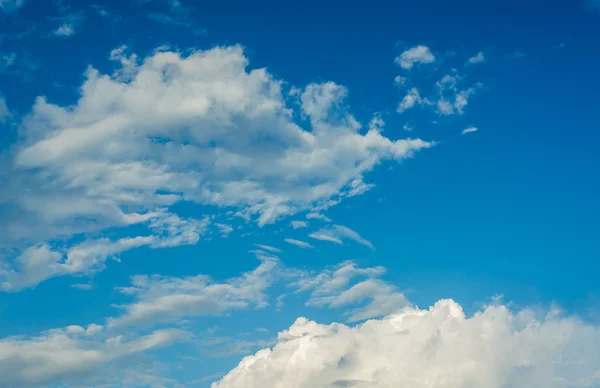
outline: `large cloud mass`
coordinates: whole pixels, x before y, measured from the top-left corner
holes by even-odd
[[[118,71],[109,76],[89,67],[78,104],[68,107],[57,106],[40,97],[20,129],[23,140],[14,159],[15,166],[21,171],[44,172],[36,175],[39,190],[13,198],[21,208],[47,222],[60,225],[67,219],[93,218],[104,225],[113,226],[125,225],[147,220],[141,214],[157,206],[166,206],[183,199],[211,205],[236,207],[245,216],[257,215],[259,223],[264,224],[340,195],[347,195],[361,182],[363,174],[383,159],[402,159],[431,144],[421,140],[391,140],[380,133],[380,127],[361,132],[361,126],[342,104],[347,92],[345,88],[332,82],[308,85],[305,89],[284,93],[281,81],[274,78],[264,69],[247,70],[248,61],[239,45],[200,51],[184,56],[176,52],[157,52],[141,61],[134,55],[124,56],[124,48],[113,51],[111,58],[120,63]],[[13,226],[10,232],[17,237],[26,232]]]
[[[490,306],[471,317],[466,317],[460,305],[450,300],[441,300],[428,310],[409,308],[380,320],[371,320],[354,328],[339,324],[323,325],[300,317],[287,331],[280,333],[278,343],[271,349],[264,349],[246,358],[219,382],[213,384],[212,388],[263,388],[368,387],[454,388],[593,387],[600,385],[600,328],[572,318],[564,318],[552,311],[542,316],[528,309],[513,314],[504,306]]]
[[[20,127],[20,140],[2,162],[0,177],[6,184],[0,196],[0,210],[5,221],[0,226],[0,289],[13,291],[32,286],[51,276],[86,274],[103,268],[106,258],[137,246],[161,247],[195,243],[208,225],[206,220],[175,220],[176,215],[166,215],[173,204],[183,200],[210,206],[209,214],[219,209],[262,225],[300,211],[330,206],[343,197],[361,194],[373,186],[362,181],[364,175],[384,159],[401,160],[433,144],[419,139],[390,140],[381,133],[383,123],[363,129],[343,103],[348,90],[332,82],[310,84],[304,88],[284,87],[285,82],[274,78],[265,68],[248,70],[248,61],[241,47],[231,46],[193,52],[187,56],[171,51],[158,51],[143,59],[125,53],[125,47],[113,50],[110,59],[117,63],[117,70],[108,76],[91,67],[86,72],[79,99],[74,106],[57,106],[40,96]],[[57,247],[53,240],[143,223],[151,234],[118,241],[102,241],[103,249],[96,249],[97,241],[85,242],[85,258],[75,265],[71,247]],[[166,227],[174,222],[179,229],[185,222],[186,230],[159,240],[156,227],[172,234]],[[213,220],[214,227],[230,227]]]

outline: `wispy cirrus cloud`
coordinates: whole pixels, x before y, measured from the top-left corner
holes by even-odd
[[[286,238],[283,240],[289,244],[302,248],[313,248],[315,247],[306,242],[299,240],[288,238]]]

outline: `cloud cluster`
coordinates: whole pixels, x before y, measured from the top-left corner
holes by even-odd
[[[245,358],[221,380],[212,384],[213,388],[259,388],[368,387],[461,388],[465,387],[498,388],[543,387],[556,388],[597,386],[600,382],[600,330],[598,326],[585,323],[575,318],[561,316],[552,311],[544,315],[527,310],[514,313],[502,305],[490,306],[470,317],[465,316],[461,306],[451,300],[441,300],[427,310],[409,307],[398,313],[379,320],[371,320],[355,327],[334,323],[326,326],[300,317],[288,330],[279,334],[278,343],[271,349],[267,348]]]
[[[396,289],[396,287],[378,278],[385,273],[385,269],[381,267],[359,268],[354,262],[348,261],[340,264],[333,268],[326,269],[320,273],[297,272],[299,278],[288,286],[294,288],[296,293],[311,291],[310,296],[306,303],[307,306],[317,307],[346,308],[352,306],[358,306],[346,311],[344,314],[350,322],[383,316],[398,310],[402,307],[410,304],[403,294]],[[367,278],[357,282],[356,278]]]
[[[55,239],[144,223],[150,228],[158,210],[184,200],[211,206],[216,210],[226,208],[235,215],[264,225],[301,211],[327,207],[346,196],[359,195],[373,186],[362,181],[364,176],[384,159],[401,160],[433,144],[419,139],[392,140],[382,135],[380,125],[363,130],[344,103],[347,89],[332,82],[312,84],[294,93],[285,92],[285,81],[275,79],[265,68],[248,70],[248,61],[240,46],[228,46],[193,52],[187,55],[171,51],[158,51],[145,58],[126,53],[125,46],[112,51],[110,59],[116,63],[114,74],[103,74],[91,67],[86,71],[79,100],[72,106],[58,106],[40,96],[19,129],[21,141],[8,154],[11,160],[0,171],[0,178],[8,184],[0,196],[6,222],[0,226],[0,246],[42,246]],[[5,274],[20,270],[10,266],[2,270]]]

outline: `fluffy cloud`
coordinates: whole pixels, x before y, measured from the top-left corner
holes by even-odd
[[[371,187],[362,178],[384,159],[400,161],[433,144],[419,139],[388,139],[376,127],[364,131],[343,102],[348,90],[332,82],[308,85],[296,94],[286,94],[283,81],[276,79],[264,69],[248,69],[248,61],[241,47],[232,46],[194,52],[186,56],[174,51],[160,51],[142,59],[121,47],[110,54],[117,67],[113,74],[103,74],[91,67],[86,72],[79,99],[74,106],[57,106],[40,96],[20,127],[21,142],[13,147],[9,155],[12,160],[0,170],[6,189],[0,195],[0,204],[7,205],[6,222],[0,225],[0,245],[38,245],[45,241],[111,228],[151,222],[158,208],[168,207],[183,200],[230,210],[236,215],[263,225],[301,211],[326,208],[346,196],[357,195]],[[305,117],[306,128],[299,127],[299,116]]]
[[[321,229],[318,231],[310,234],[309,237],[320,240],[325,241],[333,242],[342,245],[343,243],[342,239],[349,239],[366,246],[374,250],[373,244],[369,241],[361,237],[358,233],[347,227],[339,225],[331,225],[331,226]]]
[[[577,387],[593,387],[600,383],[600,328],[571,317],[562,317],[552,312],[542,316],[528,309],[515,313],[501,305],[490,306],[470,317],[465,316],[461,306],[451,300],[441,300],[427,310],[409,307],[398,313],[353,327],[335,323],[326,326],[300,317],[288,330],[279,334],[277,344],[271,349],[267,348],[245,358],[221,380],[213,384],[212,388],[247,388],[270,387],[276,388],[343,387],[385,387],[450,388],[471,387],[492,388],[545,387],[554,388]]]
[[[422,99],[419,93],[418,89],[413,87],[407,93],[400,103],[397,108],[397,112],[402,113],[414,107],[423,103],[427,103],[427,100]]]
[[[48,386],[52,384],[86,380],[101,379],[106,371],[107,366],[116,361],[122,362],[126,358],[163,346],[167,346],[178,340],[185,338],[185,332],[173,329],[155,331],[148,335],[127,340],[124,336],[101,337],[102,328],[98,325],[90,325],[85,329],[79,326],[72,326],[62,329],[53,329],[35,337],[12,337],[0,339],[0,385],[6,387],[21,387]],[[117,373],[118,366],[107,368],[112,373]]]
[[[435,62],[435,57],[427,46],[420,45],[411,48],[405,51],[398,56],[395,61],[398,65],[404,69],[412,69],[415,64],[427,64]]]

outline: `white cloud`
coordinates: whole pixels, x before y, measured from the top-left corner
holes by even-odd
[[[36,337],[11,337],[0,339],[0,385],[6,387],[24,387],[47,386],[76,379],[81,382],[88,379],[113,378],[119,367],[119,362],[129,357],[171,344],[175,341],[183,339],[186,335],[182,331],[172,329],[155,331],[148,335],[127,340],[123,335],[95,339],[102,331],[102,327],[98,325],[89,325],[86,329],[74,325],[66,328],[49,330]]]
[[[414,107],[423,103],[427,103],[427,101],[421,98],[418,89],[413,87],[407,93],[400,103],[397,108],[397,112],[402,113]]]
[[[395,61],[398,65],[404,69],[412,69],[415,64],[427,64],[435,62],[435,57],[427,46],[420,45],[409,49],[405,51],[396,58]]]
[[[408,78],[399,75],[394,78],[394,84],[398,86],[403,86],[408,82]]]
[[[321,232],[315,232],[310,234],[309,233],[309,237],[319,240],[332,242],[340,245],[344,245],[343,244],[342,240],[329,234]]]
[[[338,308],[354,305],[358,306],[344,313],[349,321],[357,321],[386,315],[396,311],[402,307],[410,304],[403,294],[392,285],[377,278],[385,273],[384,267],[358,268],[354,262],[344,262],[331,269],[326,269],[322,272],[317,274],[311,273],[302,273],[297,281],[289,283],[289,287],[297,289],[295,293],[299,293],[312,290],[311,297],[306,301],[306,306]],[[367,277],[363,280],[354,281],[358,277]]]
[[[306,216],[307,219],[316,219],[321,220],[325,222],[331,222],[332,220],[323,214],[317,213],[311,212],[313,213],[308,213]]]
[[[61,23],[53,33],[56,37],[69,37],[75,34],[77,29],[79,28],[83,21],[84,17],[82,12],[75,13],[71,13],[60,17],[57,19],[61,20]],[[59,1],[59,8],[63,7],[61,12],[65,12],[68,8],[62,6]]]
[[[349,239],[359,243],[368,247],[374,249],[373,244],[367,240],[361,237],[358,233],[347,227],[339,225],[334,225],[322,229],[316,232],[309,235],[309,237],[320,240],[333,242],[339,244],[343,244],[342,239]]]
[[[285,238],[284,241],[288,243],[296,246],[302,248],[313,248],[315,247],[306,242],[299,240],[289,238]]]
[[[485,61],[485,57],[482,51],[480,51],[474,56],[468,59],[467,63],[472,65],[473,64],[477,64],[482,63]]]
[[[275,387],[298,388],[327,387],[444,387],[449,388],[470,387],[493,388],[544,387],[555,388],[595,386],[600,383],[600,352],[600,330],[598,326],[583,322],[573,317],[561,317],[551,313],[544,316],[527,309],[516,313],[501,305],[490,306],[470,317],[465,316],[460,305],[451,300],[441,300],[427,310],[410,307],[379,320],[371,320],[352,328],[338,323],[326,325],[300,318],[287,330],[279,334],[277,344],[271,349],[267,348],[245,358],[221,380],[213,384],[213,388],[244,388]]]
[[[464,109],[468,104],[469,98],[475,94],[477,90],[484,86],[480,83],[477,83],[473,86],[462,90],[458,88],[458,85],[464,78],[453,75],[446,75],[441,80],[436,83],[438,90],[438,100],[436,103],[437,113],[440,115],[451,115],[456,114],[461,115],[464,113]]]
[[[290,223],[294,230],[295,229],[304,228],[308,226],[308,224],[306,221],[302,221],[294,220]]]
[[[479,129],[476,127],[471,127],[464,129],[461,134],[463,135],[469,133],[475,132]]]
[[[268,245],[258,244],[253,244],[257,247],[269,252],[276,253],[281,253],[282,251],[281,249],[273,247]]]
[[[362,178],[383,160],[401,160],[434,144],[417,139],[390,140],[374,127],[364,132],[343,101],[348,90],[332,82],[307,85],[300,93],[301,109],[283,92],[284,81],[276,79],[264,69],[248,69],[248,61],[239,45],[194,52],[187,56],[171,51],[156,52],[145,58],[127,54],[124,47],[110,54],[117,67],[113,74],[103,74],[91,67],[86,71],[79,101],[72,106],[57,106],[40,96],[19,129],[22,141],[15,146],[14,170],[0,172],[7,188],[2,194],[2,201],[11,205],[5,222],[0,227],[0,245],[34,245],[78,234],[148,222],[159,208],[168,207],[184,199],[216,209],[235,208],[235,214],[263,225],[302,211],[320,211],[348,196],[360,194],[370,187]],[[308,118],[306,128],[299,127],[293,118],[300,113]]]
[[[73,35],[75,32],[74,25],[71,23],[62,23],[54,32],[54,34],[58,36],[67,37]]]
[[[278,259],[264,255],[257,252],[261,263],[257,268],[238,277],[230,279],[220,283],[212,280],[209,276],[201,275],[180,278],[155,275],[151,276],[139,275],[131,278],[131,286],[121,288],[121,292],[135,297],[135,302],[120,306],[124,311],[123,315],[108,319],[109,326],[116,327],[127,325],[134,325],[175,322],[185,317],[223,315],[231,311],[245,309],[250,307],[261,308],[267,305],[267,296],[265,292],[273,282],[278,269]]]
[[[215,225],[219,230],[222,236],[226,237],[227,236],[234,230],[232,226],[227,224],[217,223],[215,223]]]

